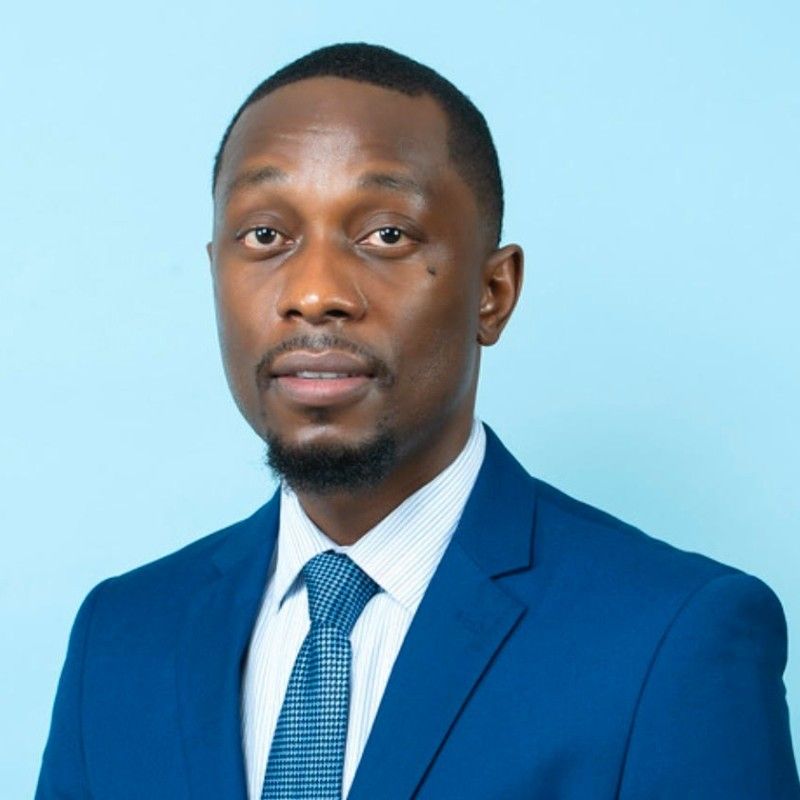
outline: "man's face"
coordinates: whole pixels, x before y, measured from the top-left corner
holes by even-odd
[[[334,78],[313,78],[282,87],[249,107],[238,121],[227,144],[216,190],[214,237],[210,246],[220,339],[228,382],[241,413],[260,436],[297,451],[332,448],[357,450],[388,433],[396,444],[396,463],[419,461],[425,453],[463,445],[471,424],[479,363],[479,339],[492,340],[485,311],[492,253],[474,194],[449,161],[446,116],[429,96],[412,97],[371,85]]]

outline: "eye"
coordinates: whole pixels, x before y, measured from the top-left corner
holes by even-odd
[[[402,229],[392,226],[384,226],[374,231],[362,240],[362,243],[377,246],[399,244],[404,238],[409,239],[408,235]]]
[[[266,226],[259,226],[246,231],[238,237],[248,247],[254,249],[264,249],[285,243],[286,237],[276,229]]]

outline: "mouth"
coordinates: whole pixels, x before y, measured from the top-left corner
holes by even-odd
[[[356,373],[332,372],[302,370],[295,373],[278,376],[276,377],[292,377],[311,380],[336,380],[354,377],[365,377]]]
[[[370,370],[370,365],[354,354],[334,351],[315,352],[309,351],[295,351],[277,356],[270,372],[270,386],[275,388],[287,401],[300,406],[318,408],[352,403],[362,398],[369,390],[375,381],[375,374]]]

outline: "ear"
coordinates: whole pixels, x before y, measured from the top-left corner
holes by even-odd
[[[522,284],[524,255],[521,247],[513,243],[493,251],[484,263],[482,275],[482,292],[479,310],[478,341],[481,345],[490,346],[497,342],[518,300]]]

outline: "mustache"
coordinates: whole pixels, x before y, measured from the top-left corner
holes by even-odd
[[[282,354],[297,350],[309,352],[321,352],[329,350],[336,350],[352,353],[364,361],[370,373],[384,386],[390,386],[394,381],[394,376],[387,363],[368,348],[338,334],[329,333],[305,334],[292,336],[266,351],[255,367],[256,382],[259,388],[265,388],[271,379],[275,359]]]

